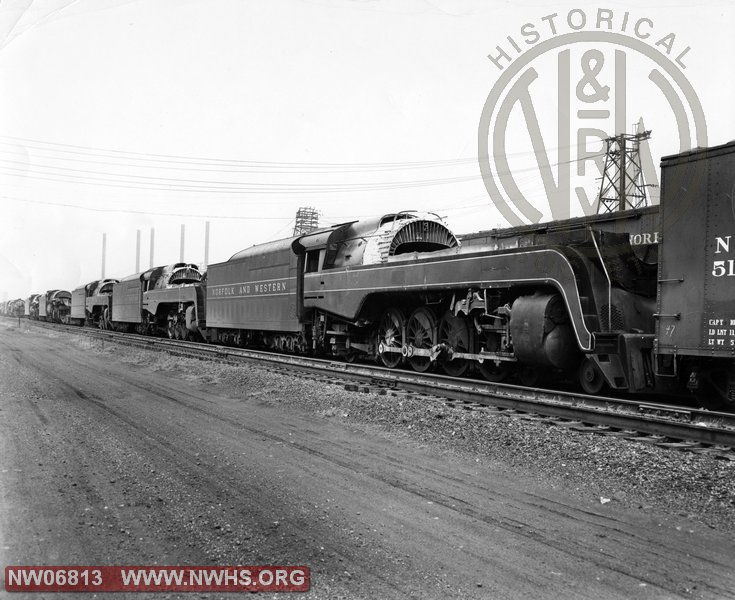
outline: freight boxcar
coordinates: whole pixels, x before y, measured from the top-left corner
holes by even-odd
[[[733,406],[735,399],[735,141],[719,146],[662,158],[662,240],[658,280],[658,305],[656,313],[657,372],[660,377],[676,379],[702,399],[716,398]]]

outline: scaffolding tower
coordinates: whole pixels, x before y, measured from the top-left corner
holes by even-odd
[[[293,235],[296,236],[311,232],[319,228],[319,213],[314,207],[300,207],[296,214]]]
[[[650,138],[651,130],[631,134],[621,134],[605,139],[606,149],[606,155],[600,191],[598,207],[598,214],[605,214],[623,210],[648,206],[648,200],[639,151],[641,142]]]

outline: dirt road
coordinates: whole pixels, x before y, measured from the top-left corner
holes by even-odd
[[[701,525],[679,528],[655,515],[612,505],[595,506],[540,479],[525,478],[489,464],[450,454],[404,436],[354,427],[342,421],[299,410],[293,403],[272,403],[283,390],[263,382],[240,387],[174,369],[150,368],[115,359],[114,351],[99,352],[65,334],[52,334],[0,324],[0,560],[1,564],[305,564],[312,568],[312,598],[735,598],[735,545],[730,534]],[[319,394],[324,384],[300,382],[302,392]]]

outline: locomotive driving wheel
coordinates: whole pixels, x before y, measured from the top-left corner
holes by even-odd
[[[384,312],[379,322],[377,336],[377,346],[386,349],[395,349],[399,351],[395,352],[379,352],[379,356],[382,363],[389,368],[394,368],[398,366],[403,358],[400,351],[403,345],[403,341],[405,326],[405,318],[399,309],[395,308],[390,308]]]
[[[478,366],[480,372],[485,379],[490,382],[497,383],[504,381],[507,378],[509,371],[506,361],[498,361],[498,365],[493,359],[486,359],[481,363]]]
[[[456,315],[451,311],[447,311],[442,318],[439,325],[438,336],[438,344],[444,344],[450,348],[451,352],[468,353],[470,345],[470,332],[466,319],[460,316]],[[464,359],[452,359],[448,356],[441,364],[442,368],[447,375],[459,377],[463,375],[467,372],[469,365],[468,361]]]
[[[516,375],[521,385],[528,387],[534,387],[540,385],[543,379],[545,374],[544,370],[537,366],[533,365],[520,365],[516,371]]]
[[[437,329],[436,320],[432,311],[425,307],[415,309],[409,318],[406,328],[406,343],[414,349],[421,349],[430,350],[436,343]],[[409,353],[408,360],[413,369],[418,372],[424,372],[428,370],[431,365],[430,357],[424,356],[413,355]]]
[[[494,383],[498,383],[504,381],[510,372],[508,361],[496,361],[487,357],[483,362],[479,363],[478,367],[481,374],[486,380]],[[497,352],[500,348],[500,337],[496,334],[487,332],[483,332],[481,340],[482,347],[488,352]]]

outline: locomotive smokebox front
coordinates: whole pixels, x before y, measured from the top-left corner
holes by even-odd
[[[545,294],[537,293],[533,295],[520,296],[513,302],[511,310],[510,329],[514,353],[520,362],[561,369],[573,368],[579,361],[580,357],[574,334],[568,318],[564,302],[560,294],[554,293]]]

